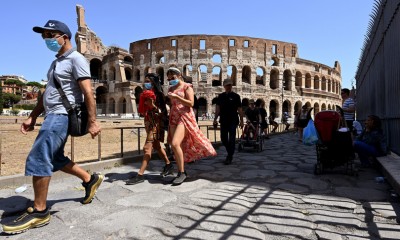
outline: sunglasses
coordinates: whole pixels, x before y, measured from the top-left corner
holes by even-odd
[[[42,37],[43,39],[50,38],[58,38],[64,35],[64,34],[56,32],[44,32],[42,33]],[[57,36],[58,35],[60,36]]]

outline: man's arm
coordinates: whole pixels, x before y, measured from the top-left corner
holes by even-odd
[[[35,127],[36,120],[39,115],[44,112],[43,98],[44,94],[42,94],[37,104],[33,110],[30,114],[28,118],[22,123],[20,128],[20,132],[24,134],[27,134],[28,131],[30,131],[34,130],[34,125]]]
[[[96,108],[95,100],[93,96],[93,92],[92,90],[90,77],[86,79],[80,80],[78,82],[81,89],[84,95],[84,99],[88,112],[88,130],[92,137],[93,138],[98,135],[101,131],[101,130],[100,126],[96,120],[96,111],[95,106]]]

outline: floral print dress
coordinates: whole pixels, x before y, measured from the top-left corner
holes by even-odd
[[[184,156],[184,162],[192,162],[199,159],[211,156],[216,156],[217,154],[211,143],[207,137],[203,133],[199,128],[196,122],[195,116],[194,112],[192,108],[184,105],[179,100],[175,99],[171,99],[171,103],[170,114],[169,122],[170,126],[176,126],[180,124],[184,125],[186,129],[185,135],[183,140],[181,146]],[[182,87],[175,89],[171,89],[168,91],[178,95],[183,98],[185,98],[185,90],[191,86],[185,82]],[[172,140],[171,132],[169,127],[168,136],[168,140],[169,144]]]

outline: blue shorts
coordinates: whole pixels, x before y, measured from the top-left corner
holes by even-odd
[[[64,156],[64,147],[68,137],[68,115],[50,114],[45,117],[45,118],[38,135],[26,160],[25,175],[28,176],[51,176],[53,172],[54,172],[59,170],[72,161],[68,157]]]

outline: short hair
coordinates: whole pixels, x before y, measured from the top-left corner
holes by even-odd
[[[348,95],[350,95],[350,90],[347,88],[343,88],[341,91]]]

